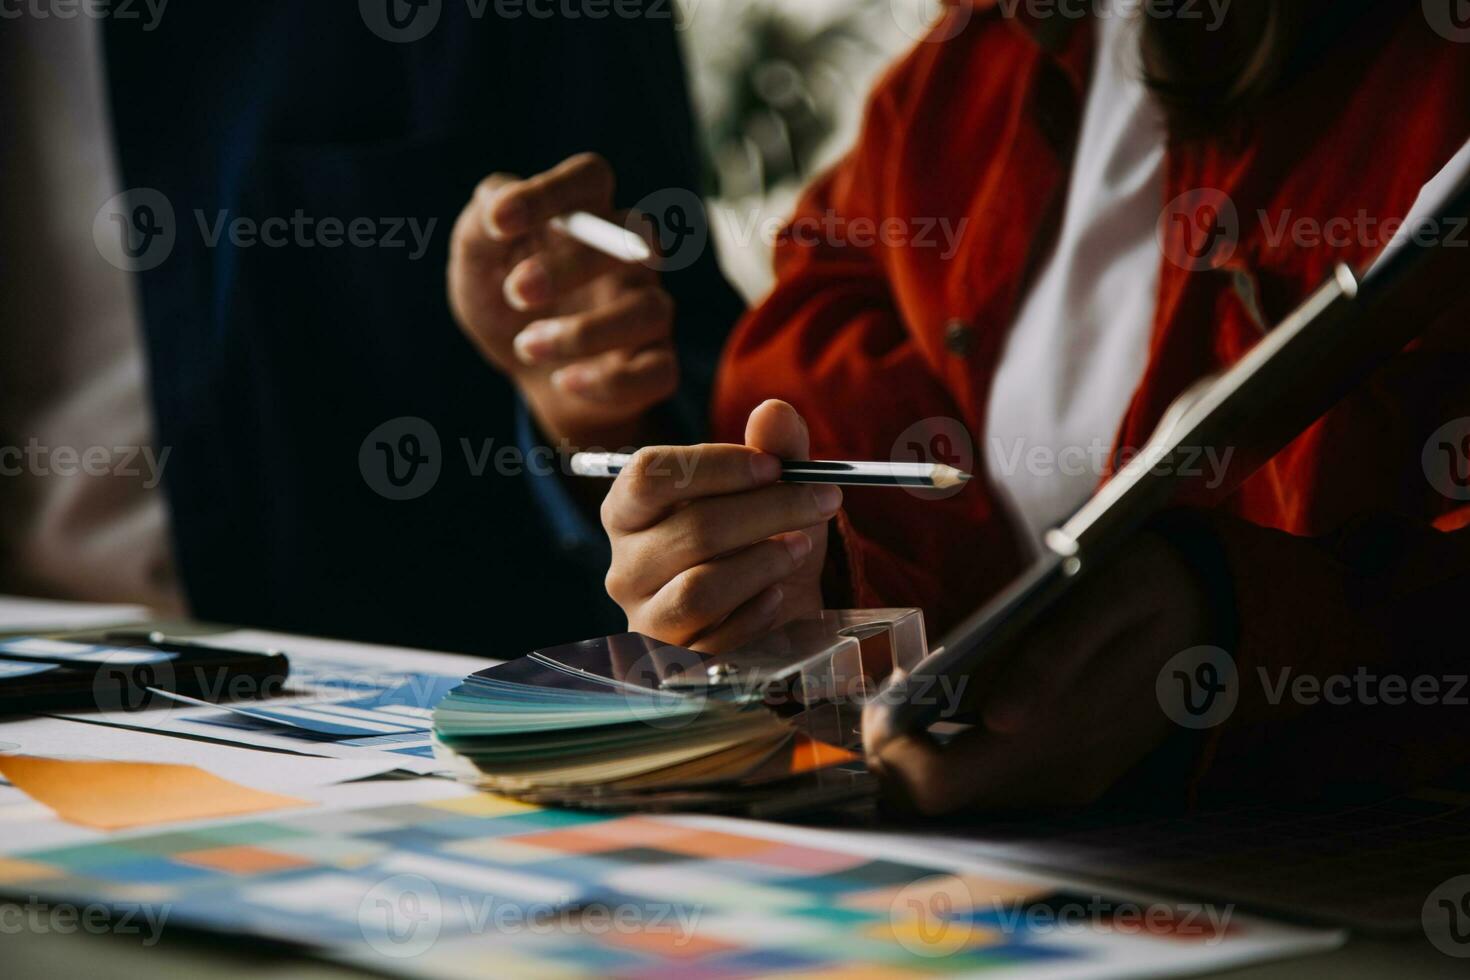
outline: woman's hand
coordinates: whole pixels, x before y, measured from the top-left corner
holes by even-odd
[[[674,305],[651,268],[619,261],[553,230],[548,220],[576,209],[611,218],[615,176],[607,162],[595,154],[582,154],[527,180],[499,173],[484,179],[459,217],[453,232],[448,277],[449,297],[456,319],[490,362],[515,381],[548,438],[565,439],[573,446],[621,447],[638,443],[639,423],[648,409],[670,397],[677,388],[678,372],[672,338]]]
[[[767,401],[755,409],[747,423],[746,446],[724,445],[644,448],[617,478],[602,507],[602,519],[612,542],[613,560],[607,579],[608,592],[627,614],[630,629],[663,641],[711,653],[730,649],[792,619],[823,608],[819,582],[827,548],[828,522],[841,506],[842,495],[838,487],[779,484],[780,460],[807,458],[810,437],[800,416],[785,402]]]
[[[885,781],[891,798],[929,815],[968,809],[997,810],[1085,805],[1096,800],[1176,730],[1158,701],[1156,684],[1162,667],[1178,653],[1205,644],[1209,626],[1208,598],[1194,571],[1162,536],[1144,533],[1126,554],[1080,583],[1077,590],[1015,649],[1002,654],[1006,666],[984,690],[963,690],[955,696],[980,722],[942,747],[926,735],[892,736],[875,725],[863,725],[870,767]]]

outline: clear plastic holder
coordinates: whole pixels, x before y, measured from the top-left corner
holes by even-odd
[[[629,633],[534,651],[521,665],[520,671],[536,672],[535,661],[560,676],[562,685],[579,676],[596,685],[624,685],[669,695],[764,703],[813,739],[850,748],[860,744],[858,725],[862,708],[895,670],[907,672],[928,654],[922,613],[912,607],[868,610],[830,610],[790,622],[770,634],[725,654],[708,655]],[[550,677],[533,680],[528,676],[523,680],[548,684]]]

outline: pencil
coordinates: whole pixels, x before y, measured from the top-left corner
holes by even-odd
[[[630,264],[649,261],[652,257],[652,251],[643,239],[628,229],[584,211],[575,211],[549,219],[549,223],[555,230],[611,257]]]
[[[961,485],[971,479],[971,475],[943,464],[888,462],[816,461],[783,461],[781,482],[846,486],[879,486],[945,489]],[[574,475],[598,478],[616,477],[632,458],[628,454],[605,453],[576,453],[571,460],[571,469]]]

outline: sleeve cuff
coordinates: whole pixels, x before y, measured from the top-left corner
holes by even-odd
[[[551,462],[545,466],[528,465],[525,469],[529,492],[535,506],[561,550],[594,561],[610,562],[610,548],[600,526],[584,511],[565,484],[565,476],[559,463],[559,456],[553,448],[550,453]],[[541,435],[523,399],[517,397],[515,408],[515,430],[516,442],[523,458],[529,461],[546,456],[548,447]]]

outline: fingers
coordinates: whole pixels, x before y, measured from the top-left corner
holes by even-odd
[[[476,188],[472,200],[463,210],[456,221],[451,237],[451,250],[452,258],[473,264],[499,260],[505,252],[506,244],[492,236],[486,217],[485,202],[493,198],[500,190],[517,182],[515,175],[504,173],[495,173],[483,179]]]
[[[683,645],[722,625],[739,609],[740,615],[720,636],[712,635],[706,639],[715,644],[739,640],[759,628],[761,614],[767,612],[773,617],[780,600],[768,611],[760,603],[750,604],[777,583],[786,578],[812,553],[812,541],[800,532],[759,542],[734,554],[690,568],[669,580],[641,609],[641,617],[658,624],[658,635]]]
[[[505,278],[503,289],[506,303],[520,312],[527,312],[546,307],[565,294],[607,274],[620,272],[626,269],[626,263],[571,239],[555,238],[548,241],[545,248],[520,262]]]
[[[559,391],[588,400],[627,409],[650,407],[671,397],[678,386],[678,362],[672,345],[665,344],[629,356],[621,352],[570,365],[552,373],[551,382]]]
[[[702,445],[685,447],[647,447],[636,453],[615,481],[604,502],[602,516],[605,526],[613,533],[637,532],[652,526],[679,504],[702,497],[735,493],[775,483],[780,475],[780,462],[774,457],[742,446],[720,445]]]
[[[1152,709],[1154,675],[1151,669],[1139,670],[1140,662],[1147,663],[1126,640],[1118,640],[1083,665],[1070,683],[1050,697],[1046,705],[1046,722],[1017,735],[976,727],[963,732],[941,747],[925,734],[866,740],[871,768],[882,778],[890,798],[927,814],[949,813],[965,808],[994,811],[1044,807],[1077,807],[1091,804],[1103,796],[1167,736],[1169,722],[1163,713]]]
[[[533,322],[516,336],[513,347],[517,356],[526,365],[549,365],[586,358],[618,349],[638,350],[671,336],[674,310],[671,298],[660,288],[651,286],[623,293],[607,305],[587,312]]]
[[[791,405],[783,401],[772,399],[764,402],[754,410],[748,420],[746,430],[746,445],[785,459],[808,459],[810,454],[810,436],[806,423]]]
[[[1156,588],[1119,588],[1118,583],[1135,581],[1127,568],[1114,567],[1081,584],[1077,594],[1031,631],[1008,659],[1008,666],[989,682],[980,712],[987,730],[1018,735],[1048,721],[1045,709],[1097,660],[1123,654],[1131,645],[1144,644],[1151,633],[1159,599]]]
[[[743,645],[769,633],[775,627],[786,593],[778,586],[771,586],[736,610],[719,625],[707,631],[696,641],[686,644],[689,648],[701,653],[712,654],[722,653]]]
[[[693,502],[671,515],[660,527],[658,554],[649,556],[650,568],[687,568],[772,536],[814,527],[830,519],[841,506],[842,494],[837,487],[780,484],[743,493],[737,498],[712,498]]]
[[[777,485],[730,497],[717,497],[692,503],[674,512],[655,529],[626,542],[622,550],[627,562],[619,581],[619,599],[635,600],[655,594],[668,582],[686,571],[775,536],[820,526],[840,507],[841,495],[835,488]]]
[[[545,172],[524,180],[499,183],[477,194],[488,234],[496,240],[507,241],[534,230],[554,216],[581,209],[605,215],[611,208],[615,184],[614,172],[606,160],[596,154],[586,153],[574,156]]]

